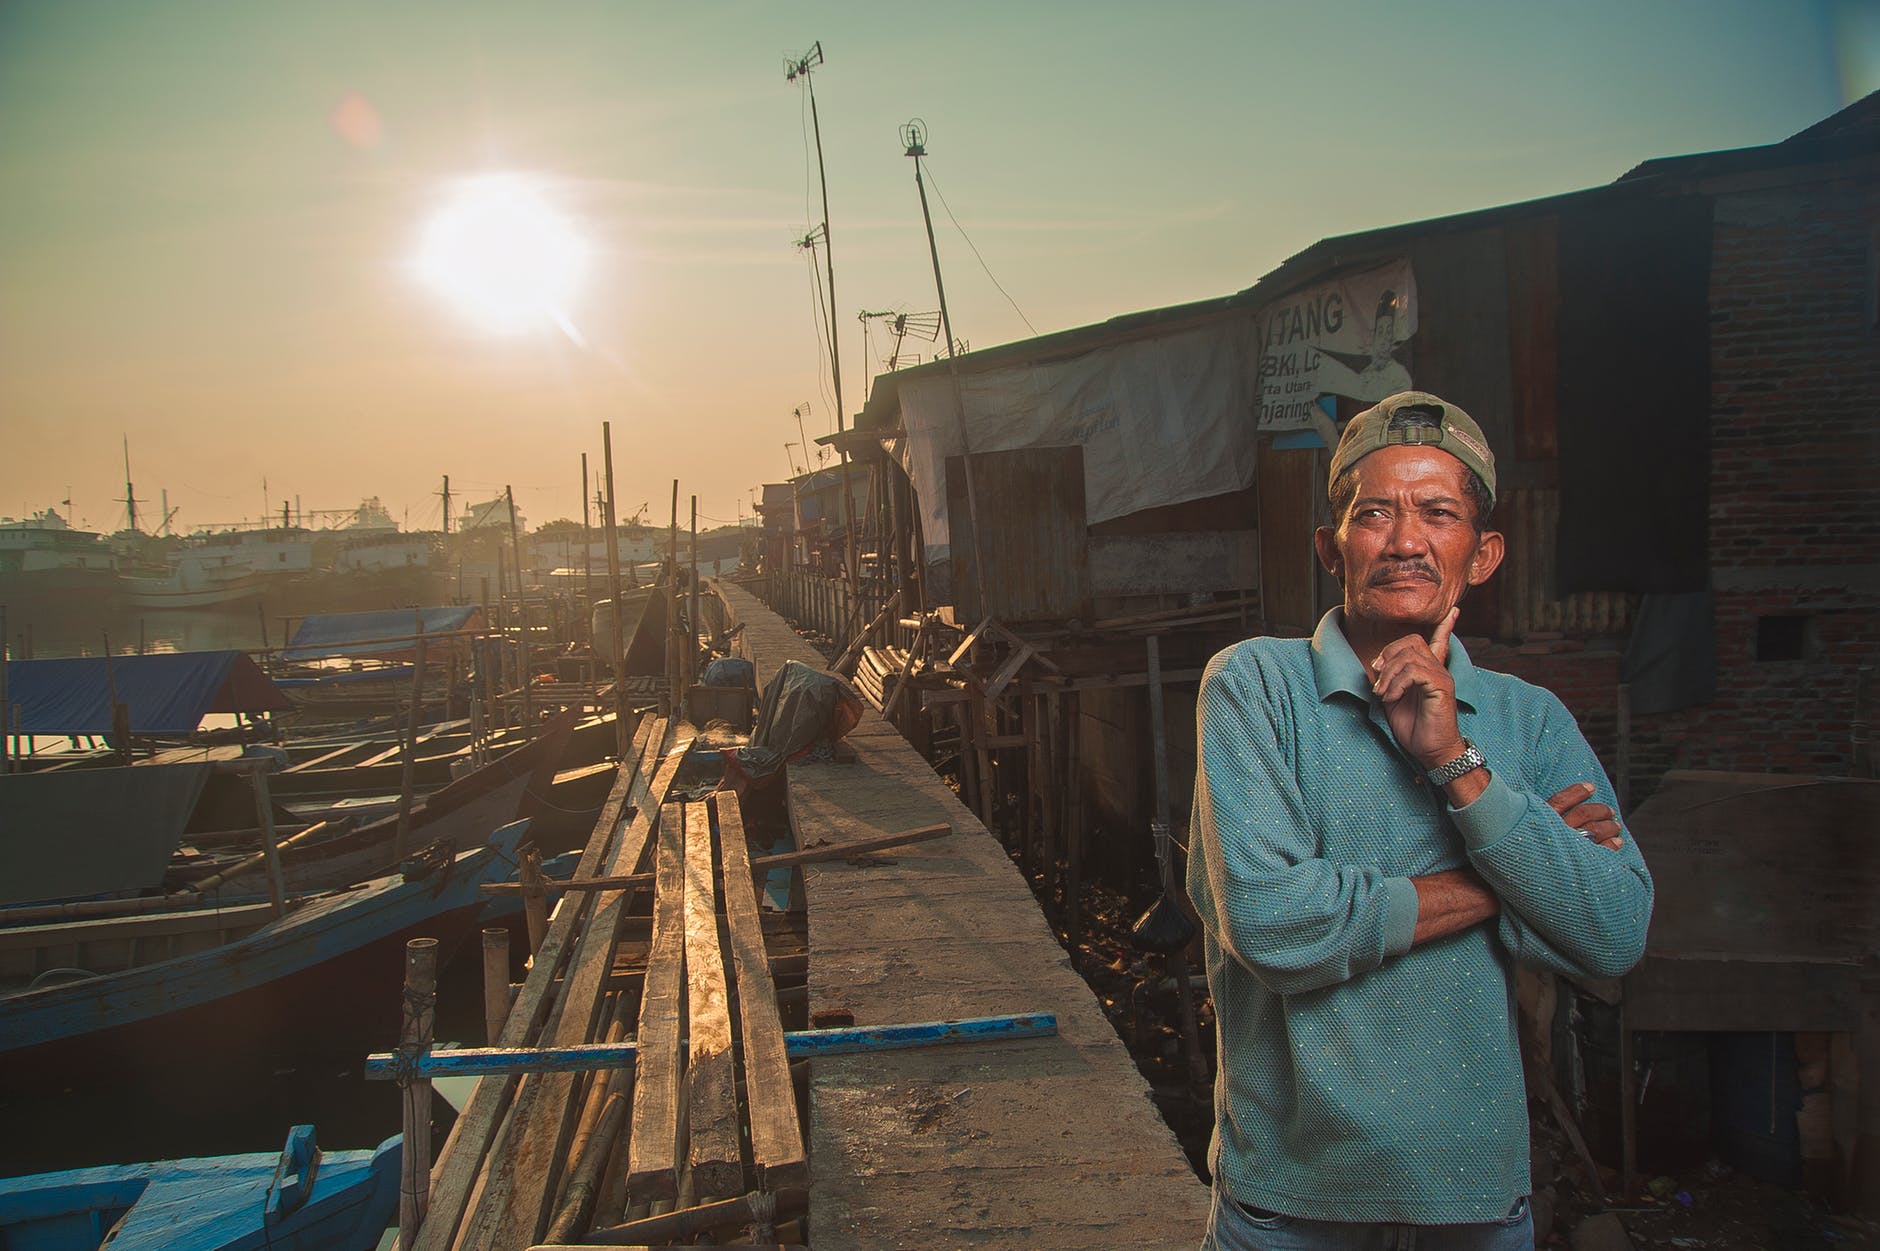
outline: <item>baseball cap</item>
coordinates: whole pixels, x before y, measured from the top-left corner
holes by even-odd
[[[1390,445],[1423,445],[1436,447],[1454,456],[1472,471],[1486,487],[1492,505],[1495,498],[1496,480],[1494,455],[1479,425],[1461,408],[1429,393],[1410,391],[1392,395],[1354,417],[1345,428],[1331,461],[1328,485],[1366,455]]]

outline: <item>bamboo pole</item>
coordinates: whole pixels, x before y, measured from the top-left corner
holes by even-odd
[[[402,1084],[403,1132],[399,1220],[399,1246],[407,1248],[415,1247],[419,1230],[428,1209],[431,1163],[431,1080],[416,1076]],[[429,1049],[434,1031],[437,939],[417,938],[407,941],[400,1050],[412,1064]]]
[[[268,883],[274,915],[277,919],[285,914],[285,893],[276,837],[266,762],[258,762],[252,773],[252,782],[262,840],[263,853],[266,858]]]
[[[506,925],[483,928],[483,969],[484,1015],[487,1043],[492,1046],[500,1045],[502,1029],[510,1008],[511,1001],[509,975],[510,957],[510,934]]]
[[[233,865],[182,889],[178,894],[191,894],[200,896],[218,888],[222,884],[269,862],[269,852],[265,849],[237,862]],[[323,820],[275,844],[277,851],[282,851],[332,833],[343,832],[351,828],[351,818],[342,818],[336,821]],[[125,903],[153,902],[143,900],[100,901],[98,902]],[[14,921],[23,921],[24,917],[17,911],[8,914]],[[60,907],[70,908],[78,905],[61,905]]]
[[[414,795],[417,754],[417,738],[421,717],[427,646],[424,636],[422,610],[413,610],[417,621],[417,640],[414,651],[414,668],[404,747],[405,757],[403,764],[393,851],[394,860],[402,861],[408,853],[411,810]]]
[[[522,851],[519,867],[520,892],[523,896],[530,951],[532,955],[540,950],[547,928],[546,888],[541,868],[540,850],[532,845]]]

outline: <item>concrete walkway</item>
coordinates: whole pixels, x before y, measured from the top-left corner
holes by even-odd
[[[820,1250],[887,1247],[1176,1248],[1199,1245],[1209,1196],[1150,1100],[1148,1087],[1087,984],[1073,971],[1026,884],[996,840],[889,723],[871,709],[850,739],[856,762],[790,766],[788,803],[799,844],[840,843],[945,820],[955,834],[895,851],[888,863],[817,865],[804,869],[809,922],[809,986],[811,1013],[847,1012],[863,1025],[1024,1012],[1054,1012],[1060,1027],[1056,1038],[816,1060],[811,1077],[811,1244]],[[719,584],[762,685],[786,660],[826,664],[783,620],[738,586]]]

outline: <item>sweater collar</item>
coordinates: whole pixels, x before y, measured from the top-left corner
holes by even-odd
[[[1334,607],[1323,616],[1311,640],[1311,657],[1317,693],[1321,702],[1327,701],[1334,693],[1345,692],[1369,704],[1374,697],[1365,669],[1348,642],[1343,629],[1343,607]],[[1447,666],[1454,682],[1458,702],[1473,712],[1478,708],[1479,677],[1460,639],[1451,635]]]

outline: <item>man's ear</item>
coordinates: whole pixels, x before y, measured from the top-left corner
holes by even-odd
[[[1505,540],[1502,533],[1494,531],[1485,531],[1481,537],[1477,551],[1470,561],[1467,580],[1469,586],[1478,586],[1486,582],[1498,568],[1505,555]]]
[[[1344,573],[1342,557],[1338,549],[1335,530],[1331,527],[1321,526],[1316,529],[1314,535],[1314,546],[1319,559],[1324,568],[1335,577],[1342,579]]]

